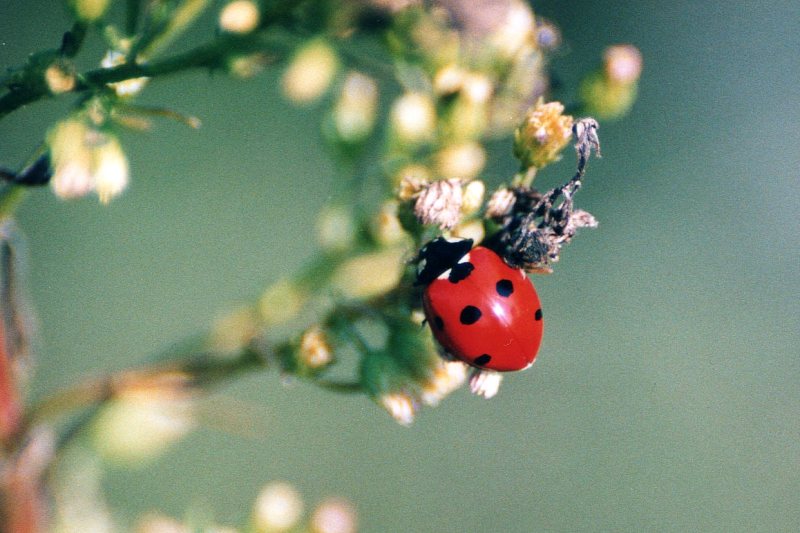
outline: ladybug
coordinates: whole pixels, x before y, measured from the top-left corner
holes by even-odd
[[[467,239],[454,241],[439,237],[425,245],[419,253],[416,284],[425,286],[423,297],[424,313],[434,336],[444,349],[453,356],[477,368],[498,371],[516,371],[525,369],[533,363],[538,351],[543,333],[543,319],[539,298],[533,285],[523,270],[509,267],[500,256],[490,249],[480,246],[472,248],[473,240]]]

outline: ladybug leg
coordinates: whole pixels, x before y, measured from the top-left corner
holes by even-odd
[[[472,369],[469,380],[470,388],[472,393],[483,397],[487,399],[494,397],[497,393],[502,380],[502,374],[494,371],[482,369]]]

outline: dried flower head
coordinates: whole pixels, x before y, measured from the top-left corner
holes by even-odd
[[[523,122],[515,131],[514,154],[521,162],[524,168],[532,167],[541,168],[560,159],[560,154],[571,138],[572,132],[573,118],[568,115],[563,115],[564,107],[560,102],[553,102],[545,103],[541,98],[528,112]]]
[[[442,229],[451,229],[457,225],[460,220],[463,197],[461,179],[448,179],[436,181],[425,186],[419,194],[416,201],[414,211],[419,220],[424,224],[436,224]]]
[[[549,263],[558,261],[561,248],[573,238],[577,230],[583,227],[596,227],[597,221],[588,213],[574,208],[574,193],[580,189],[588,160],[593,149],[599,157],[599,140],[597,136],[598,123],[590,117],[575,122],[574,131],[576,140],[575,147],[578,157],[577,173],[564,185],[552,189],[543,194],[529,187],[518,187],[512,190],[514,196],[511,209],[499,218],[504,226],[493,238],[495,244],[499,244],[500,253],[509,265],[529,271],[545,272],[550,271]],[[504,213],[499,208],[497,214]]]
[[[511,213],[516,200],[516,196],[513,190],[504,187],[495,191],[490,198],[486,210],[486,216],[491,219],[501,219]]]

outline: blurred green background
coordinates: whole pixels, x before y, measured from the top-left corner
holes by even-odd
[[[591,1],[534,2],[534,10],[562,26],[567,50],[553,65],[568,88],[598,63],[605,45],[627,41],[641,48],[646,63],[638,100],[629,118],[600,126],[604,158],[592,161],[579,204],[599,218],[600,229],[581,233],[551,276],[534,278],[546,310],[547,332],[538,361],[530,371],[508,377],[498,397],[488,402],[460,390],[437,408],[424,410],[411,428],[403,428],[365,398],[340,396],[302,384],[286,388],[273,372],[249,376],[222,391],[262,417],[264,433],[253,437],[204,428],[150,464],[133,470],[112,468],[104,484],[118,514],[129,519],[153,508],[181,517],[187,507],[209,508],[222,523],[242,522],[262,484],[279,478],[294,484],[312,503],[327,495],[341,495],[356,503],[363,532],[560,531],[800,531],[800,158],[795,128],[799,122],[800,2]],[[90,374],[138,363],[187,335],[201,331],[227,306],[256,296],[266,284],[298,268],[314,255],[313,216],[338,187],[333,166],[320,143],[319,108],[296,110],[281,100],[275,70],[246,83],[199,73],[153,82],[140,100],[200,116],[205,126],[197,132],[163,121],[152,134],[123,136],[132,167],[132,185],[123,197],[104,208],[94,199],[64,204],[42,189],[29,196],[18,215],[30,247],[30,291],[40,318],[43,343],[34,384],[35,396]],[[0,66],[20,64],[35,49],[57,45],[68,24],[61,2],[5,0],[0,5]],[[9,116],[0,126],[0,163],[19,165],[70,102],[42,102]],[[499,181],[514,169],[509,145],[493,154],[488,175]],[[571,156],[542,174],[540,186],[549,187],[572,173]]]

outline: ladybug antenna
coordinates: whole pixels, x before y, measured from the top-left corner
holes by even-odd
[[[416,259],[417,263],[417,277],[414,285],[426,285],[430,283],[443,273],[456,265],[461,258],[471,250],[473,243],[472,239],[449,240],[443,237],[438,237],[422,247]]]

